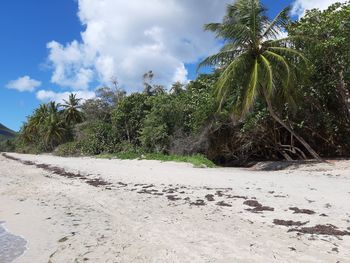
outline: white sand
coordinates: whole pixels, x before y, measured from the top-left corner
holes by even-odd
[[[154,161],[127,161],[84,158],[62,158],[45,155],[36,156],[30,155],[8,154],[20,159],[60,167],[70,172],[80,173],[90,178],[100,178],[111,183],[112,190],[87,184],[84,180],[67,178],[0,156],[0,221],[6,221],[6,226],[13,234],[22,236],[28,240],[29,251],[15,262],[33,263],[52,262],[231,262],[350,262],[350,236],[333,236],[302,234],[288,231],[291,227],[273,225],[274,219],[308,222],[304,227],[310,227],[320,224],[331,224],[343,231],[350,231],[350,161],[340,161],[329,164],[310,164],[274,172],[257,171],[250,169],[196,169],[187,164],[165,163]],[[264,206],[274,207],[274,211],[255,213],[247,211],[249,207],[243,204],[244,199],[229,198],[225,195],[253,197]],[[161,196],[137,193],[146,185],[154,184],[145,190],[168,191],[172,188],[179,188],[173,193],[166,193]],[[316,215],[294,214],[289,207],[314,210]],[[206,206],[189,205],[198,199],[205,200]],[[166,195],[175,195],[182,200],[169,201]],[[213,194],[216,201],[210,202],[204,197],[208,194]],[[232,207],[217,206],[218,201],[223,201]],[[223,196],[217,196],[216,191],[222,191]],[[120,182],[128,185],[123,187]]]

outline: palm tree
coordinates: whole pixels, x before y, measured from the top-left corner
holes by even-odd
[[[151,70],[147,72],[143,75],[144,86],[144,90],[143,92],[148,95],[150,96],[152,95],[152,91],[153,87],[152,83],[154,75],[153,71]]]
[[[258,98],[264,99],[271,117],[293,135],[308,151],[314,158],[320,160],[319,155],[311,148],[309,144],[279,117],[274,108],[274,102],[286,101],[292,106],[296,105],[294,85],[302,66],[307,66],[307,59],[297,50],[292,48],[290,37],[279,39],[279,37],[289,22],[289,7],[285,8],[272,20],[267,17],[265,8],[259,0],[237,0],[234,4],[228,5],[226,15],[221,23],[213,23],[205,25],[205,29],[216,33],[217,38],[224,39],[224,47],[216,54],[205,59],[198,67],[214,66],[222,71],[217,84],[217,95],[221,105],[229,92],[234,90],[238,96],[234,103],[234,113],[242,118],[251,110]]]
[[[84,119],[83,113],[80,111],[81,107],[80,103],[81,99],[76,98],[76,94],[70,94],[68,100],[64,100],[64,104],[60,105],[64,108],[64,113],[66,122],[69,124],[76,124],[82,122]]]
[[[66,128],[66,124],[63,120],[60,113],[59,108],[60,105],[54,102],[50,102],[48,105],[48,111],[49,113],[45,121],[45,123],[43,129],[44,134],[45,138],[45,141],[47,148],[51,150],[58,144],[62,141],[67,130]]]
[[[27,141],[33,141],[34,136],[38,134],[40,127],[45,121],[48,115],[48,106],[45,104],[41,104],[35,111],[33,115],[28,119],[28,123],[23,127],[23,132]]]

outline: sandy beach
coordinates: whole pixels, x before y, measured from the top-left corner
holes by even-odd
[[[0,221],[6,221],[5,226],[12,234],[24,237],[28,241],[26,253],[15,261],[24,263],[89,262],[278,262],[350,262],[350,161],[335,161],[318,164],[293,165],[278,171],[267,171],[260,166],[248,169],[232,168],[193,168],[190,164],[164,163],[156,161],[128,161],[85,158],[63,158],[46,155],[24,155],[12,154],[0,155]]]

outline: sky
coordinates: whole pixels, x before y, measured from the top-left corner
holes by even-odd
[[[79,97],[85,99],[94,98],[94,89],[110,83],[111,79],[117,79],[121,88],[129,92],[142,91],[142,75],[152,69],[155,75],[154,82],[168,87],[175,81],[188,82],[196,77],[196,66],[201,59],[216,52],[220,47],[220,43],[211,32],[203,32],[203,23],[218,22],[222,19],[227,4],[234,0],[70,0],[2,0],[0,11],[0,122],[13,130],[18,131],[25,120],[39,104],[53,100],[60,102],[73,92]],[[285,6],[292,5],[294,19],[303,16],[305,9],[318,8],[324,9],[336,0],[261,0],[269,9],[269,15],[274,16]]]

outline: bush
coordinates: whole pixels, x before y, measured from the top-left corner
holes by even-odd
[[[135,145],[139,145],[139,134],[143,126],[144,120],[150,109],[149,99],[150,97],[144,94],[138,93],[134,93],[122,99],[118,105],[113,111],[112,113],[113,127],[120,141],[127,141]]]
[[[149,114],[147,115],[143,124],[143,128],[140,134],[140,140],[144,149],[148,152],[165,153],[169,153],[171,143],[172,139],[177,132],[183,130],[183,125],[185,117],[185,113],[183,109],[183,104],[181,100],[180,95],[170,94],[163,94],[156,96],[152,97],[151,104],[152,102],[152,108]]]
[[[119,142],[119,139],[113,128],[111,124],[104,122],[94,122],[92,123],[86,123],[81,125],[77,128],[76,135],[76,141],[78,141],[81,148],[81,153],[85,155],[95,155],[103,153],[109,153],[117,151],[117,146]]]
[[[11,152],[15,151],[15,144],[13,139],[9,139],[7,140],[0,140],[0,152]]]
[[[53,154],[59,156],[64,156],[62,157],[69,156],[78,156],[82,155],[82,151],[81,142],[79,142],[73,141],[75,142],[70,142],[60,145],[54,150]]]

